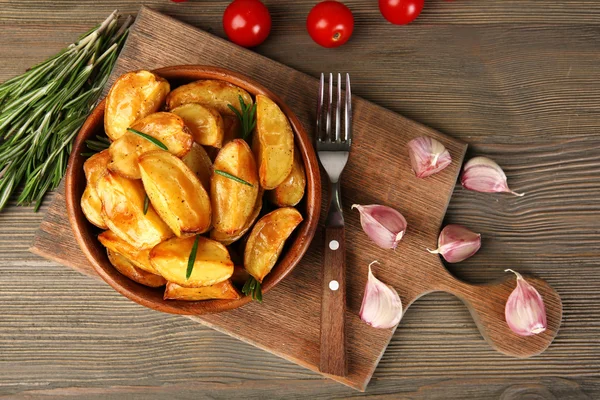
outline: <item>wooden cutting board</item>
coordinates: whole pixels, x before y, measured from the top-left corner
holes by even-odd
[[[504,305],[515,284],[513,276],[489,285],[471,285],[457,280],[448,273],[437,255],[430,254],[424,249],[436,247],[437,238],[466,150],[465,144],[355,96],[354,103],[354,141],[349,162],[342,178],[343,198],[347,228],[347,280],[348,308],[346,318],[349,373],[346,377],[329,377],[358,390],[365,389],[395,330],[377,330],[361,322],[358,316],[370,261],[379,260],[373,271],[380,279],[396,288],[406,308],[422,295],[437,290],[453,293],[465,302],[483,336],[493,347],[506,354],[522,357],[538,354],[548,346],[558,331],[562,313],[560,298],[544,281],[531,277],[531,281],[544,297],[548,313],[548,329],[543,334],[522,338],[510,333],[504,321]],[[316,79],[142,6],[109,83],[124,72],[137,69],[151,69],[180,64],[201,64],[223,67],[245,74],[275,92],[292,108],[308,132],[313,134],[318,83]],[[292,273],[264,297],[263,304],[253,303],[230,312],[189,318],[318,372],[322,246],[322,236],[319,230],[308,252]],[[65,212],[64,189],[61,185],[36,235],[31,251],[99,279],[76,244]],[[387,204],[401,211],[408,221],[407,234],[395,251],[384,251],[375,246],[362,231],[358,213],[349,209],[355,204]],[[424,180],[416,179],[410,168],[406,145],[410,139],[426,134],[441,141],[449,150],[454,162],[443,171]],[[328,194],[324,193],[321,228]]]

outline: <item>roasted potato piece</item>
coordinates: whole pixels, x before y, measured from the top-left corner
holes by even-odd
[[[203,145],[221,148],[222,146],[224,134],[224,126],[223,119],[220,113],[213,109],[208,108],[200,104],[194,103],[188,103],[177,107],[171,110],[171,112],[181,117],[191,132],[196,143]]]
[[[242,133],[241,128],[241,123],[238,117],[234,116],[224,115],[223,120],[224,131],[223,144],[224,145],[237,138],[240,138]]]
[[[258,193],[259,186],[255,160],[251,150],[244,140],[236,139],[229,143],[221,149],[213,165],[214,171],[219,170],[232,175],[245,181],[253,186],[249,186],[213,172],[211,180],[211,195],[213,214],[213,227],[224,234],[234,235],[240,232],[253,211]]]
[[[235,114],[229,107],[230,104],[241,112],[241,108],[239,100],[240,95],[247,106],[253,104],[252,98],[248,92],[239,87],[224,81],[218,80],[200,80],[179,87],[173,90],[167,97],[167,109],[172,110],[184,104],[197,103],[213,109],[224,115],[228,115],[235,116]]]
[[[306,178],[303,163],[299,153],[295,148],[294,159],[292,170],[286,179],[281,184],[271,191],[268,192],[269,200],[274,204],[280,207],[293,206],[297,205],[301,200],[303,198],[306,184]]]
[[[98,235],[98,239],[102,245],[112,252],[120,254],[127,258],[134,266],[145,271],[155,275],[159,275],[155,268],[151,265],[149,256],[151,248],[141,250],[131,245],[117,236],[114,232],[107,230]]]
[[[256,113],[257,117],[255,132],[253,136],[253,149],[255,153],[259,174],[261,186],[267,190],[274,189],[282,183],[291,172],[293,163],[294,145],[293,133],[287,117],[275,103],[267,97],[262,95],[256,95],[257,108]]]
[[[233,243],[241,238],[252,226],[256,220],[262,208],[263,194],[263,189],[259,187],[259,190],[254,207],[251,214],[244,225],[241,231],[235,234],[231,235],[221,232],[215,229],[211,230],[210,235],[211,239],[216,240],[223,244],[227,246]]]
[[[134,266],[134,264],[124,256],[120,254],[107,249],[108,258],[111,264],[122,274],[134,281],[143,285],[151,287],[159,287],[163,286],[167,283],[165,279],[159,275],[156,275],[145,271]]]
[[[164,294],[164,300],[174,300],[197,301],[215,299],[227,299],[232,300],[241,298],[241,295],[237,288],[232,284],[231,280],[228,279],[224,281],[210,286],[208,286],[193,288],[186,288],[171,282],[167,283]]]
[[[156,270],[169,281],[184,287],[197,287],[213,285],[226,280],[233,274],[234,265],[225,246],[213,240],[200,236],[192,236],[184,238],[173,238],[159,244],[150,251],[150,261]],[[190,278],[186,279],[187,266],[193,245],[196,238],[198,238],[198,246],[194,266]]]
[[[139,70],[127,73],[118,78],[111,88],[107,96],[105,109],[104,120],[105,131],[109,138],[114,141],[121,137],[132,124],[137,120],[157,111],[162,105],[170,89],[169,83],[164,79],[148,71]]]
[[[118,237],[139,249],[151,248],[165,239],[174,235],[169,228],[161,219],[151,205],[144,216],[144,201],[146,194],[141,181],[128,179],[110,171],[106,171],[99,179],[96,186],[97,193],[102,203],[102,216],[107,225]]]
[[[291,207],[280,208],[262,217],[254,226],[248,238],[244,254],[244,266],[249,273],[251,275],[261,283],[264,278],[271,270],[275,264],[283,248],[285,242],[294,230],[303,219],[300,213],[295,209]]]
[[[208,193],[210,190],[210,183],[212,172],[212,162],[205,149],[201,145],[194,143],[190,151],[182,160],[196,175]]]
[[[132,125],[131,128],[149,135],[157,139],[167,147],[169,152],[180,158],[186,155],[192,147],[193,143],[193,137],[181,118],[173,113],[162,112],[158,112],[149,115],[139,120]],[[160,148],[146,139],[128,131],[110,145],[109,150],[111,156],[111,160],[108,166],[110,170],[116,172],[125,177],[132,179],[141,179],[138,163],[138,157],[143,154],[150,151],[158,150]]]
[[[182,160],[167,152],[158,150],[146,153],[139,157],[139,165],[143,184],[152,205],[162,219],[178,237],[192,233],[202,233],[208,231],[211,225],[211,201],[206,191],[193,171],[188,168]]]
[[[102,229],[108,229],[101,215],[101,202],[96,191],[95,186],[99,177],[106,171],[110,156],[108,151],[104,150],[92,156],[87,160],[85,162],[83,167],[87,182],[86,187],[82,196],[81,203],[82,210],[89,222]]]

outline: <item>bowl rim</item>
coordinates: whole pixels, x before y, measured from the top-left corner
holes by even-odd
[[[212,300],[202,301],[160,300],[149,298],[150,293],[155,292],[157,288],[149,288],[135,282],[121,274],[105,258],[102,263],[92,241],[99,242],[90,232],[93,228],[82,213],[78,192],[83,174],[83,165],[85,158],[80,154],[86,139],[95,133],[104,122],[106,96],[91,112],[77,134],[73,144],[67,167],[65,182],[65,196],[67,212],[72,231],[79,246],[98,275],[119,293],[137,303],[155,310],[174,314],[189,315],[198,315],[221,312],[237,308],[250,302],[251,296],[244,296],[238,300]],[[311,140],[296,115],[279,96],[252,79],[233,71],[218,67],[203,65],[178,65],[151,70],[169,81],[177,80],[190,82],[203,79],[217,79],[229,82],[250,92],[254,98],[258,94],[264,94],[277,104],[287,117],[294,132],[294,143],[301,153],[306,175],[306,187],[305,191],[306,207],[304,219],[295,233],[295,238],[286,253],[282,255],[273,269],[278,268],[278,274],[274,275],[269,274],[263,283],[263,294],[268,292],[293,270],[307,251],[317,229],[321,207],[321,183],[319,165]]]

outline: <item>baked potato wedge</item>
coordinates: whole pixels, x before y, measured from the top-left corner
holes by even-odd
[[[233,285],[230,279],[224,281],[210,286],[208,286],[193,288],[186,288],[171,282],[167,283],[164,294],[164,300],[174,300],[197,301],[216,299],[227,299],[232,300],[241,298],[241,295],[237,288]]]
[[[181,117],[193,136],[195,142],[202,145],[221,148],[224,136],[224,124],[223,119],[220,113],[213,109],[209,108],[197,103],[189,103],[178,106],[170,111]]]
[[[135,121],[155,112],[161,107],[165,100],[170,89],[168,81],[149,71],[140,70],[127,73],[118,78],[110,89],[106,99],[104,122],[105,131],[109,138],[114,141],[120,138]]]
[[[259,189],[255,204],[251,214],[247,220],[243,227],[237,234],[229,235],[213,228],[210,232],[211,239],[218,241],[223,244],[227,246],[235,242],[241,238],[252,226],[258,217],[262,208],[263,198],[263,189],[259,187]]]
[[[155,138],[165,145],[169,152],[180,158],[186,155],[192,147],[194,141],[190,132],[184,123],[183,119],[172,113],[162,112],[158,112],[149,115],[135,122],[131,128],[146,134]],[[127,178],[134,179],[141,179],[138,163],[138,157],[145,153],[150,151],[159,150],[160,148],[148,140],[128,131],[112,143],[109,148],[111,160],[108,166],[109,169]]]
[[[259,187],[255,160],[251,150],[246,142],[241,139],[235,139],[223,147],[217,156],[213,165],[213,174],[211,178],[211,196],[213,215],[213,227],[217,230],[228,235],[235,235],[239,233],[252,213],[255,205]],[[215,171],[232,175],[243,180],[253,186],[247,185],[220,174]]]
[[[156,151],[148,152],[139,157],[139,167],[144,188],[154,208],[163,220],[178,237],[188,234],[201,233],[208,231],[211,225],[211,201],[205,189],[193,171],[181,160],[168,152],[158,150]]]
[[[141,181],[128,179],[110,171],[106,171],[98,180],[96,187],[97,192],[102,204],[102,216],[109,229],[115,233],[118,237],[127,242],[132,246],[141,249],[151,248],[167,238],[172,237],[173,233],[157,214],[151,205],[144,215],[144,202],[146,194]]]
[[[210,183],[212,172],[212,162],[205,149],[201,145],[194,143],[189,153],[181,159],[191,171],[194,172],[207,192],[210,192]]]
[[[108,150],[104,150],[95,154],[86,160],[83,167],[87,182],[87,184],[80,202],[82,210],[89,222],[102,229],[108,229],[101,215],[101,202],[96,191],[95,186],[99,177],[106,171],[110,156]]]
[[[162,276],[153,274],[145,271],[134,266],[132,262],[122,255],[107,249],[108,258],[111,264],[123,275],[136,282],[149,287],[160,287],[166,285],[166,281]]]
[[[256,95],[256,102],[257,106],[256,115],[256,128],[253,137],[253,149],[255,154],[261,186],[266,190],[270,190],[274,189],[282,183],[291,172],[294,158],[294,139],[292,130],[289,121],[277,104],[267,97],[262,95]]]
[[[98,239],[102,245],[112,252],[120,254],[127,258],[134,266],[140,269],[153,274],[158,275],[158,273],[155,268],[151,265],[149,256],[151,248],[141,250],[131,245],[127,242],[118,237],[115,233],[109,230],[107,230],[98,235]]]
[[[169,281],[184,287],[198,287],[214,285],[230,278],[233,273],[234,265],[225,246],[213,240],[200,236],[191,236],[184,238],[172,238],[157,245],[150,251],[150,261],[155,269],[165,278]],[[194,266],[189,279],[186,279],[186,275],[189,257],[196,237],[198,240],[198,244]]]
[[[228,143],[237,138],[241,138],[241,123],[238,117],[236,116],[222,115],[223,121],[224,130],[223,145]]]
[[[271,202],[279,207],[294,206],[300,202],[304,195],[306,183],[306,178],[303,164],[299,152],[295,148],[294,156],[294,160],[291,172],[281,184],[274,189],[268,192],[268,197]]]
[[[261,283],[264,278],[271,270],[276,263],[279,256],[287,239],[303,219],[300,213],[292,207],[280,208],[262,217],[254,226],[249,236],[244,253],[244,266],[248,273]]]
[[[228,107],[231,105],[241,112],[241,108],[239,98],[241,96],[246,105],[251,106],[253,102],[252,98],[248,92],[241,88],[225,81],[217,80],[199,80],[179,87],[170,92],[166,99],[167,109],[172,110],[184,104],[197,103],[213,109],[222,114],[234,116],[237,115]]]

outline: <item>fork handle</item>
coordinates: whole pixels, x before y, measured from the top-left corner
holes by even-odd
[[[320,372],[344,377],[347,373],[345,331],[346,295],[345,272],[345,234],[343,226],[325,227],[324,263],[323,267],[321,319],[320,364]]]

